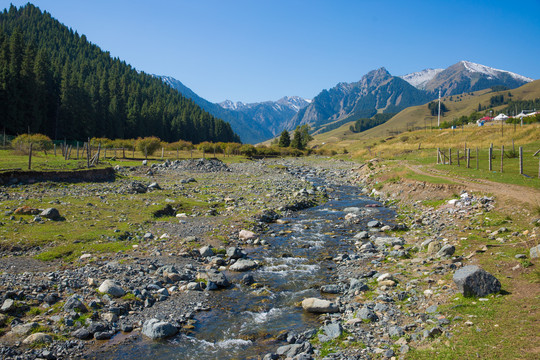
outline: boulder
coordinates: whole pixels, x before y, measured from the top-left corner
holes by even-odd
[[[501,289],[501,285],[498,279],[489,273],[477,266],[473,265],[468,265],[456,271],[453,277],[453,280],[462,294],[467,297],[481,297],[493,293],[499,292]]]
[[[13,299],[6,299],[3,303],[0,309],[1,312],[6,313],[11,311],[15,309],[16,308],[15,303]]]
[[[42,343],[52,343],[53,339],[50,335],[43,333],[38,332],[33,334],[29,336],[23,340],[23,344],[27,344]]]
[[[248,230],[241,230],[239,233],[239,239],[244,240],[251,240],[255,239],[257,235],[253,232]]]
[[[372,322],[378,321],[378,318],[374,311],[369,308],[364,306],[363,308],[358,311],[357,316],[360,319]]]
[[[200,255],[203,257],[210,257],[215,255],[214,252],[210,246],[202,246],[199,250]]]
[[[84,313],[88,312],[88,310],[81,300],[77,295],[74,295],[69,298],[68,299],[64,305],[64,311],[75,311],[79,312]]]
[[[537,245],[537,246],[530,248],[529,253],[531,259],[535,259],[540,258],[540,245]]]
[[[153,318],[144,322],[142,330],[142,334],[152,339],[163,339],[171,337],[175,335],[178,331],[178,329],[170,323]]]
[[[86,329],[84,328],[80,328],[71,333],[71,335],[74,337],[81,340],[88,340],[92,338],[92,334]]]
[[[226,254],[229,258],[234,259],[239,259],[243,257],[244,257],[244,255],[240,249],[236,247],[230,247],[228,248],[227,249]]]
[[[33,331],[35,329],[39,327],[39,324],[36,322],[29,322],[31,323],[26,323],[18,325],[13,326],[11,330],[12,333],[19,335],[26,335]]]
[[[229,267],[230,270],[240,272],[244,272],[258,267],[258,265],[255,261],[248,259],[238,259],[234,264]]]
[[[330,301],[322,299],[314,298],[307,298],[302,301],[302,306],[305,311],[312,313],[335,313],[339,312],[338,306],[334,303]]]
[[[437,255],[438,257],[451,256],[453,255],[455,251],[455,247],[452,245],[447,244],[443,246],[442,247],[437,253]]]
[[[225,288],[229,286],[231,284],[230,283],[224,273],[218,271],[213,269],[209,269],[205,271],[200,271],[197,275],[197,279],[202,279],[215,284],[216,285],[221,288]]]
[[[56,208],[47,208],[40,213],[40,216],[50,219],[54,221],[61,220],[62,217],[61,216],[59,212]]]
[[[125,295],[125,291],[123,290],[121,286],[114,281],[109,279],[106,279],[100,286],[98,290],[102,293],[104,293],[110,295],[114,297],[121,297]]]
[[[384,225],[380,222],[376,220],[372,220],[367,223],[367,227],[372,228],[378,228]]]

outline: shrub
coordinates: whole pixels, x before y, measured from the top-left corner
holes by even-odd
[[[90,141],[90,145],[93,147],[98,147],[101,143],[101,148],[113,148],[114,146],[114,141],[107,138],[92,138]]]
[[[153,155],[161,146],[161,140],[158,138],[154,136],[151,137],[139,138],[136,141],[136,148],[144,154],[149,155]]]
[[[34,150],[49,150],[53,148],[53,144],[50,138],[45,135],[41,134],[31,134],[33,135],[26,134],[22,134],[13,139],[12,143],[12,148],[16,150],[20,150],[26,153],[28,152],[31,143]]]
[[[255,155],[257,152],[256,148],[252,145],[246,144],[245,145],[241,145],[241,146],[239,149],[239,150],[241,154],[249,157]]]
[[[167,144],[165,146],[167,150],[190,150],[194,148],[193,144],[191,142],[182,140],[180,140],[175,142]]]

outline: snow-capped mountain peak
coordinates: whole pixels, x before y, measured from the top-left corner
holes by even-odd
[[[429,68],[418,72],[416,72],[401,76],[400,77],[415,87],[420,89],[424,89],[426,83],[433,79],[436,75],[445,69],[433,69]]]
[[[461,61],[460,63],[464,66],[466,70],[472,73],[479,73],[487,75],[489,79],[496,78],[500,76],[500,75],[504,73],[509,75],[515,79],[527,82],[533,81],[533,79],[511,72],[503,70],[496,69],[491,67],[475,63],[467,61]]]
[[[234,102],[230,100],[226,100],[218,104],[219,105],[225,109],[232,110],[238,110],[247,106],[248,104],[238,101],[239,102]]]

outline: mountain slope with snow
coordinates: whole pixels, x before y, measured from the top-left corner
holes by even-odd
[[[426,83],[433,79],[436,75],[445,69],[433,69],[429,68],[421,71],[401,76],[399,77],[401,78],[409,83],[415,87],[419,89],[424,89]]]

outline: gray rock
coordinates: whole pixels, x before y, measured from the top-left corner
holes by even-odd
[[[16,308],[15,303],[13,299],[6,299],[0,309],[1,312],[6,313],[11,311],[15,309]]]
[[[199,250],[200,255],[204,257],[210,257],[215,255],[214,252],[210,246],[202,246]]]
[[[217,286],[221,288],[225,288],[231,285],[225,274],[216,270],[212,269],[207,269],[209,270],[203,271],[201,270],[197,275],[197,279],[202,279],[213,283]]]
[[[23,340],[23,344],[27,344],[42,343],[52,343],[53,339],[50,335],[43,333],[38,332],[33,334],[29,336]]]
[[[102,293],[104,293],[110,295],[114,297],[121,297],[125,295],[125,292],[120,285],[113,280],[107,279],[100,286],[98,290]]]
[[[322,327],[323,330],[326,336],[330,338],[331,339],[335,339],[342,335],[343,330],[341,325],[338,323],[331,323]]]
[[[254,277],[250,274],[247,274],[243,276],[241,280],[241,283],[247,286],[251,285],[256,282],[255,281]]]
[[[378,317],[373,310],[369,309],[369,308],[365,306],[359,310],[357,314],[357,317],[363,320],[374,322],[378,321]]]
[[[53,293],[54,294],[50,294],[46,295],[43,299],[43,302],[47,303],[49,305],[54,305],[59,300],[58,295]]]
[[[238,259],[234,264],[229,267],[230,270],[240,272],[244,272],[258,267],[257,263],[255,261],[248,259]]]
[[[428,244],[427,253],[430,254],[434,254],[438,252],[442,248],[442,244],[441,243],[436,241],[433,241]]]
[[[288,358],[291,358],[297,355],[302,352],[303,346],[302,344],[293,344],[289,345],[285,345],[278,348],[276,352],[279,355],[284,356]]]
[[[443,333],[443,329],[440,327],[437,326],[429,330],[424,330],[423,335],[424,338],[433,338],[438,336],[442,334]]]
[[[353,279],[350,279],[349,291],[351,292],[360,291],[365,291],[369,290],[369,287],[364,282],[357,279],[351,278]]]
[[[92,334],[86,329],[84,328],[80,328],[71,333],[72,336],[78,339],[83,340],[88,340],[92,338]]]
[[[338,306],[334,303],[330,301],[322,299],[314,298],[307,298],[302,301],[302,306],[305,311],[312,313],[335,313],[339,312]]]
[[[40,213],[40,216],[50,219],[54,221],[61,220],[62,217],[61,216],[59,212],[56,208],[47,208]]]
[[[453,255],[455,251],[455,247],[452,245],[447,244],[443,246],[442,247],[437,253],[437,255],[438,257],[451,256]]]
[[[154,182],[149,185],[148,184],[148,189],[157,190],[161,190],[161,189],[160,185],[156,182]]]
[[[433,305],[429,306],[426,310],[426,313],[430,314],[435,313],[436,313],[438,308],[437,305]]]
[[[228,247],[226,253],[227,257],[231,258],[232,259],[239,259],[243,257],[244,257],[244,255],[241,250],[236,247]]]
[[[341,291],[339,286],[334,284],[329,284],[331,285],[325,285],[321,286],[320,291],[323,293],[335,294],[339,294]]]
[[[39,324],[36,322],[29,322],[31,323],[27,323],[13,326],[11,330],[12,333],[19,335],[26,335],[30,333],[33,330],[39,327]]]
[[[382,226],[383,224],[380,222],[376,220],[372,220],[367,223],[367,227],[372,228],[378,228]]]
[[[368,239],[370,236],[369,232],[365,231],[362,231],[358,233],[353,237],[356,239],[362,240],[364,239]]]
[[[380,247],[389,246],[401,245],[405,244],[405,243],[404,239],[397,237],[378,237],[373,240],[376,246]]]
[[[540,258],[540,245],[537,245],[537,246],[530,248],[529,253],[531,259],[535,259]]]
[[[68,299],[64,305],[64,311],[75,311],[79,312],[84,313],[88,312],[88,310],[81,300],[77,295],[74,295],[69,298]]]
[[[110,332],[106,331],[104,332],[98,332],[94,333],[94,339],[99,340],[107,340],[111,339],[113,334]]]
[[[388,334],[392,337],[400,337],[404,335],[405,333],[403,329],[399,326],[391,326],[388,331]]]
[[[489,273],[475,265],[468,265],[456,271],[453,277],[453,280],[456,284],[459,290],[464,296],[469,297],[473,296],[476,297],[481,297],[493,293],[499,292],[501,289],[501,285],[498,279]]]
[[[170,323],[153,318],[144,322],[142,330],[142,334],[152,339],[163,339],[171,337],[175,335],[179,330]]]

